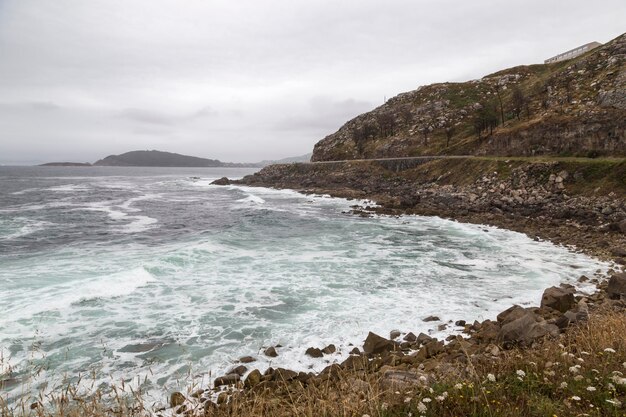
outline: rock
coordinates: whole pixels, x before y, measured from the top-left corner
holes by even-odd
[[[251,388],[257,385],[261,382],[262,375],[260,371],[258,369],[254,369],[254,370],[250,372],[244,382],[244,386],[247,388]]]
[[[185,402],[186,399],[184,395],[180,392],[173,392],[170,397],[170,407],[172,408],[177,407],[181,405]]]
[[[455,326],[465,327],[464,326],[466,325],[466,321],[464,320],[459,320],[455,322]]]
[[[397,369],[389,369],[382,372],[381,384],[384,388],[394,390],[401,390],[409,388],[413,386],[425,386],[428,380],[428,379],[424,374],[413,371],[409,371]]]
[[[276,351],[275,347],[268,347],[264,352],[265,355],[269,357],[277,357],[278,355],[277,351]]]
[[[621,233],[626,234],[626,218],[618,223],[619,231],[620,229]]]
[[[352,355],[359,355],[361,354],[360,350],[356,347],[354,347],[349,353]]]
[[[390,337],[388,337],[392,340],[397,338],[401,336],[401,332],[398,330],[392,330],[390,333]]]
[[[510,322],[515,320],[525,315],[527,310],[518,305],[513,305],[513,306],[503,311],[497,315],[497,322],[503,325]],[[480,329],[475,329],[478,330]]]
[[[417,343],[421,345],[422,345],[434,339],[424,333],[421,333],[417,336],[416,341]]]
[[[347,358],[341,365],[344,369],[349,370],[362,370],[367,369],[369,362],[367,356],[363,355],[352,355]]]
[[[228,185],[230,184],[230,180],[226,177],[223,177],[213,181],[211,184],[216,185]]]
[[[363,349],[365,353],[369,355],[392,351],[396,350],[396,343],[390,340],[384,338],[371,332],[370,331],[364,343]]]
[[[411,332],[407,333],[403,339],[403,340],[409,342],[416,342],[417,340],[417,336],[415,336],[415,334]]]
[[[555,325],[560,329],[564,329],[571,325],[583,321],[587,321],[589,314],[586,305],[582,304],[575,310],[569,310],[556,320]]]
[[[439,330],[437,331],[443,331],[447,329],[447,324],[442,324],[438,325],[437,329]]]
[[[216,401],[218,405],[219,404],[223,404],[227,403],[228,399],[229,396],[227,392],[221,392],[218,396]]]
[[[582,283],[589,281],[589,278],[584,275],[583,275],[578,278],[577,282]]]
[[[613,256],[620,257],[626,257],[626,249],[620,247],[616,247],[611,249],[611,253]]]
[[[232,373],[216,378],[214,382],[214,387],[218,388],[217,387],[225,385],[235,385],[240,379],[240,375]]]
[[[240,358],[239,357],[239,362],[244,363],[249,363],[257,361],[255,360],[257,359],[251,356],[245,356]]]
[[[418,360],[423,361],[436,355],[444,350],[444,342],[433,339],[425,344],[421,349],[417,352],[416,357]]]
[[[247,367],[243,365],[239,365],[231,369],[228,373],[231,374],[236,374],[240,376],[243,376],[247,371]]]
[[[191,394],[191,397],[194,398],[200,398],[205,391],[204,389],[199,389],[197,390]]]
[[[573,288],[551,287],[544,291],[541,302],[541,308],[551,308],[564,313],[576,305],[576,301],[574,297],[575,289]]]
[[[612,275],[608,282],[607,291],[609,298],[614,299],[619,299],[622,297],[626,297],[626,272],[616,274]]]
[[[432,315],[423,319],[424,322],[440,321],[440,318],[437,316]]]
[[[311,347],[306,350],[305,354],[311,357],[315,358],[319,358],[323,357],[323,353],[321,349]]]
[[[298,376],[298,373],[294,371],[282,368],[278,368],[274,370],[274,372],[271,378],[275,381],[282,382],[286,382],[290,381],[294,379]]]
[[[203,406],[204,416],[208,417],[212,415],[217,411],[217,405],[212,401],[206,401]]]
[[[331,344],[327,346],[321,351],[325,354],[331,354],[336,352],[336,348],[334,344]]]
[[[529,346],[535,340],[546,335],[557,336],[559,333],[559,328],[553,324],[549,324],[534,313],[530,311],[526,311],[524,315],[502,326],[497,336],[498,340],[506,345],[517,344],[524,346]]]

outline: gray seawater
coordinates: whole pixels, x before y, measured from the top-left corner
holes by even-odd
[[[369,330],[388,336],[390,330],[433,332],[438,323],[423,323],[421,318],[433,314],[447,320],[492,318],[513,303],[536,305],[544,288],[608,267],[603,263],[546,242],[535,242],[523,235],[491,227],[462,224],[433,217],[363,218],[346,213],[354,201],[268,189],[209,185],[212,180],[223,176],[240,177],[254,170],[228,169],[0,167],[0,379],[7,380],[4,395],[15,397],[24,392],[25,380],[32,389],[41,388],[44,381],[60,381],[60,376],[96,375],[97,382],[136,381],[149,395],[162,400],[164,391],[186,384],[188,374],[207,382],[227,370],[240,355],[258,356],[255,367],[282,366],[298,370],[317,370],[346,357],[349,344],[360,345]],[[310,346],[322,347],[331,342],[339,346],[340,353],[320,359],[305,357],[304,350]],[[261,353],[264,346],[280,344],[278,358],[265,358]]]

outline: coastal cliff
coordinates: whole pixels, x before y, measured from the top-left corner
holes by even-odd
[[[626,33],[614,40],[575,59],[551,64],[518,66],[488,75],[479,80],[457,83],[439,83],[421,87],[415,90],[397,95],[378,108],[360,115],[344,124],[338,131],[324,138],[315,145],[311,161],[325,161],[370,158],[401,157],[440,154],[463,154],[521,156],[547,155],[570,156],[626,155]]]

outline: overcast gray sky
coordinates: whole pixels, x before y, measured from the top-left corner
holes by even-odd
[[[334,0],[0,0],[0,164],[65,160],[92,162],[104,156],[139,149],[156,149],[232,161],[256,161],[309,153],[315,142],[338,129],[346,120],[383,103],[383,99],[428,83],[474,79],[505,67],[541,62],[546,58],[589,41],[606,42],[625,31],[626,1],[476,0]]]

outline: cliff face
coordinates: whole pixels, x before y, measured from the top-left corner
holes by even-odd
[[[434,154],[487,154],[517,156],[539,155],[584,156],[609,155],[626,155],[626,33],[609,43],[573,60],[544,65],[521,66],[498,72],[477,80],[461,83],[442,83],[421,87],[416,90],[398,95],[376,109],[350,120],[336,132],[319,141],[315,146],[312,161],[412,156]]]

